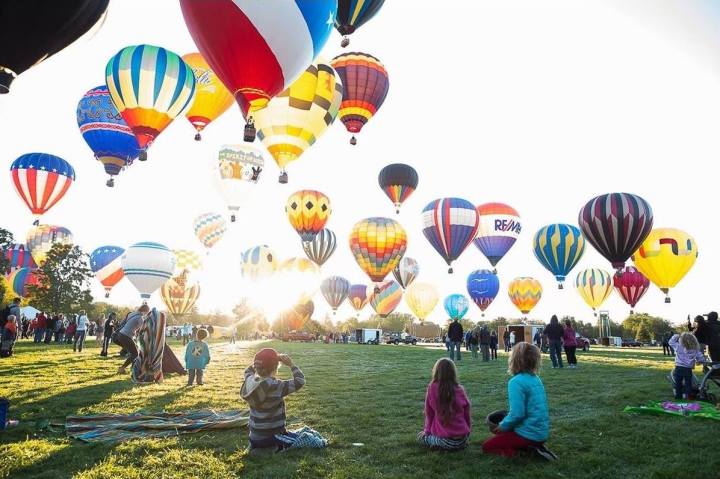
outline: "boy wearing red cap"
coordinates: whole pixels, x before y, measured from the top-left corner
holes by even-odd
[[[287,355],[279,354],[272,348],[264,348],[257,353],[254,358],[254,363],[245,370],[244,375],[245,380],[241,389],[241,397],[250,405],[249,436],[251,449],[264,448],[282,448],[284,443],[276,439],[274,435],[287,434],[284,397],[300,389],[306,383],[302,372]],[[275,378],[279,362],[289,367],[294,377],[289,380],[279,380]]]

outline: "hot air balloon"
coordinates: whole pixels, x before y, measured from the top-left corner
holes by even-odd
[[[38,270],[29,268],[20,268],[9,275],[7,280],[13,291],[18,297],[24,298],[28,296],[29,292],[28,286],[40,286],[40,274]]]
[[[444,299],[444,306],[445,310],[452,320],[461,320],[467,312],[469,308],[469,301],[463,294],[451,294]]]
[[[146,150],[163,130],[179,115],[183,113],[192,103],[194,99],[196,86],[195,77],[191,68],[180,56],[161,47],[149,45],[126,46],[109,60],[106,66],[106,83],[113,102],[125,121],[136,137],[142,151],[139,158],[143,162],[146,158]]]
[[[317,291],[319,287],[320,277],[319,279],[320,270],[314,263],[305,258],[295,257],[286,260],[280,263],[277,269],[275,277],[279,280],[278,291],[283,291],[283,295],[290,296],[297,294],[297,302],[305,302],[311,299]]]
[[[241,272],[243,277],[252,281],[256,281],[270,277],[274,273],[277,268],[277,258],[274,252],[266,245],[260,245],[249,249],[242,254],[241,261]]]
[[[348,36],[355,32],[357,28],[363,25],[375,16],[382,6],[385,0],[339,0],[338,5],[337,12],[334,23],[336,29],[343,37],[341,44],[342,47],[347,47],[350,42]]]
[[[84,139],[94,154],[96,160],[102,164],[106,173],[111,177],[105,184],[110,187],[114,186],[113,176],[117,175],[134,161],[139,155],[141,150],[135,136],[113,103],[108,90],[106,86],[99,86],[88,91],[81,99],[77,107],[76,116],[79,129]]]
[[[416,282],[407,287],[405,295],[405,301],[408,306],[421,322],[425,321],[435,308],[439,300],[438,292],[436,287],[429,283],[422,283]]]
[[[340,55],[334,58],[331,62],[332,67],[336,70],[340,77],[343,85],[343,97],[340,107],[339,116],[349,133],[353,133],[350,143],[354,146],[357,141],[354,135],[360,132],[364,125],[374,116],[385,100],[389,89],[389,79],[388,74],[381,62],[377,58],[364,53],[354,52]]]
[[[470,297],[481,311],[483,317],[486,310],[498,294],[500,284],[496,273],[485,269],[476,270],[469,274],[467,281],[467,290]]]
[[[298,159],[325,131],[334,121],[338,113],[342,96],[342,85],[333,68],[327,64],[321,62],[309,66],[291,86],[270,101],[267,106],[254,114],[255,127],[259,138],[273,157],[281,171],[279,182],[285,184],[288,180],[286,168],[289,163]]]
[[[255,133],[252,118],[253,113],[265,107],[272,98],[290,86],[295,79],[312,63],[327,41],[337,9],[337,0],[282,0],[271,2],[256,2],[225,0],[181,0],[180,3],[186,25],[201,54],[226,87],[233,93],[248,123],[245,134],[246,141],[253,141]]]
[[[357,263],[373,282],[380,282],[398,265],[407,248],[407,236],[401,225],[392,219],[375,217],[365,219],[355,224],[349,238],[350,249]]]
[[[203,58],[200,53],[190,53],[182,56],[182,60],[192,69],[196,82],[195,97],[188,111],[184,114],[196,130],[195,141],[201,141],[201,133],[210,123],[218,118],[231,107],[234,101],[232,93],[228,91]]]
[[[4,274],[8,274],[19,269],[24,268],[36,269],[37,265],[33,259],[29,248],[24,244],[15,243],[10,245],[3,253],[9,264],[9,270],[2,273]]]
[[[121,264],[124,274],[139,292],[142,298],[146,300],[170,278],[175,268],[176,260],[174,253],[164,245],[152,242],[140,242],[129,247],[121,258]]]
[[[237,211],[248,203],[256,192],[259,179],[264,166],[264,160],[261,152],[250,145],[223,145],[218,154],[218,166],[213,176],[218,190],[225,201],[231,213],[231,221],[235,222]]]
[[[326,228],[320,230],[311,241],[303,241],[302,243],[304,251],[307,257],[320,267],[327,261],[334,252],[336,248],[336,235],[330,230]]]
[[[338,276],[330,276],[322,281],[320,288],[322,295],[333,310],[333,312],[336,312],[338,308],[345,300],[348,296],[350,287],[349,281],[342,277]]]
[[[191,310],[196,302],[201,292],[199,284],[188,284],[184,272],[182,275],[171,278],[160,287],[161,298],[170,313],[176,318],[181,318]]]
[[[35,225],[39,224],[39,217],[46,212],[62,199],[75,179],[75,172],[72,166],[66,161],[54,155],[43,153],[28,153],[17,158],[11,165],[10,169],[14,185],[18,194],[36,218]]]
[[[298,330],[302,329],[309,319],[310,320],[314,311],[314,303],[310,299],[296,304],[289,310],[282,314],[282,318],[284,319],[290,330]]]
[[[393,312],[399,304],[402,299],[403,291],[399,284],[393,280],[387,280],[376,286],[372,285],[367,287],[367,295],[370,304],[377,314],[384,318]]]
[[[496,202],[481,204],[476,208],[479,219],[479,225],[477,234],[474,243],[494,268],[515,243],[521,231],[522,227],[519,214],[515,209],[505,204]]]
[[[540,229],[535,235],[533,242],[533,249],[535,256],[541,264],[545,268],[553,274],[558,282],[558,289],[563,289],[563,283],[567,275],[579,261],[585,251],[585,241],[579,229],[571,225],[565,224],[551,224]]]
[[[639,301],[649,288],[650,281],[633,266],[626,266],[615,273],[613,279],[613,284],[616,291],[630,307],[634,308]],[[634,313],[631,309],[630,314]]]
[[[650,205],[641,197],[627,193],[610,193],[593,198],[580,210],[578,222],[584,236],[597,251],[609,261],[615,269],[622,268],[627,260],[638,248],[651,231],[653,223],[653,214]]]
[[[536,305],[540,301],[542,294],[542,286],[540,282],[533,278],[529,277],[517,277],[508,286],[508,294],[510,299],[517,308],[524,314],[528,314]]]
[[[72,233],[64,227],[48,225],[39,225],[29,229],[26,239],[26,244],[32,255],[35,262],[38,266],[42,266],[45,262],[48,253],[55,244],[72,245],[73,241]]]
[[[585,302],[592,308],[595,315],[597,315],[596,310],[610,295],[613,289],[613,284],[609,273],[601,269],[593,268],[589,268],[578,273],[575,283],[578,292]]]
[[[195,218],[193,223],[193,227],[195,234],[198,239],[208,250],[214,246],[223,236],[228,228],[225,220],[222,215],[215,213],[204,213]]]
[[[424,209],[422,213],[423,234],[430,243],[446,262],[449,267],[448,273],[453,273],[452,262],[458,258],[475,237],[479,225],[478,214],[474,206],[466,200],[459,198],[444,198],[432,201]]]
[[[416,170],[412,167],[405,164],[398,163],[385,166],[380,172],[378,178],[379,186],[393,203],[398,214],[401,206],[408,197],[414,192],[417,187],[419,179]]]
[[[393,275],[403,289],[407,289],[419,274],[419,264],[415,259],[408,257],[403,257],[398,264],[393,270]]]
[[[97,279],[105,289],[106,293],[104,297],[108,298],[113,287],[123,279],[124,275],[121,263],[121,258],[125,251],[122,247],[110,245],[97,247],[90,255],[90,266]]]
[[[202,270],[203,266],[203,261],[201,255],[191,250],[181,249],[172,250],[176,258],[176,264],[173,276],[178,276],[184,272],[190,274]]]
[[[349,290],[348,296],[348,300],[356,312],[360,312],[368,303],[368,293],[367,295],[368,287],[363,284],[352,284]]]
[[[30,68],[62,50],[89,31],[103,19],[110,0],[64,0],[60,2],[48,2],[44,0],[4,0],[0,5],[0,94],[8,93],[13,80]]]
[[[324,194],[318,191],[312,190],[301,190],[293,194],[288,198],[285,209],[289,221],[291,225],[301,237],[302,241],[312,241],[317,234],[323,229],[332,211],[329,198]]]
[[[658,228],[652,230],[632,257],[636,268],[666,295],[665,302],[670,303],[669,289],[676,286],[692,267],[698,257],[698,248],[694,239],[682,230],[671,228]]]

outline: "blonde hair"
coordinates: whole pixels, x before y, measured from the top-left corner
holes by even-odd
[[[533,344],[525,342],[519,342],[512,349],[508,361],[508,373],[514,375],[525,372],[531,374],[536,374],[539,369],[541,361],[541,352],[539,348]]]
[[[683,332],[680,336],[680,342],[685,349],[689,351],[696,350],[700,350],[700,346],[698,341],[694,334],[690,332]]]

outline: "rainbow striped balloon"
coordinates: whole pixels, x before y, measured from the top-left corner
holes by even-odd
[[[23,298],[27,296],[28,292],[27,287],[31,285],[35,286],[39,285],[39,275],[36,269],[26,268],[20,268],[9,275],[7,280],[16,295]]]
[[[531,277],[517,277],[508,286],[508,294],[510,299],[513,303],[523,314],[527,314],[535,307],[542,297],[542,286],[539,281]]]
[[[393,280],[388,280],[376,285],[371,285],[367,287],[367,294],[370,304],[377,314],[384,318],[393,312],[402,300],[403,295],[403,291],[399,284]]]
[[[227,225],[225,220],[222,215],[215,213],[204,213],[195,218],[193,225],[194,231],[196,236],[203,245],[208,249],[213,247],[223,236],[227,230]]]

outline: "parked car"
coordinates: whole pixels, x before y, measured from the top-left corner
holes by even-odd
[[[621,347],[641,347],[642,343],[634,339],[622,339]]]
[[[407,344],[416,345],[417,341],[416,337],[409,334],[401,333],[390,333],[384,336],[384,340],[385,344],[392,344],[396,345],[401,344]]]
[[[315,336],[305,331],[290,331],[282,335],[282,341],[285,342],[291,341],[306,342],[311,342],[315,340]]]
[[[576,340],[578,344],[577,348],[580,349],[585,352],[589,351],[591,343],[591,340],[582,336],[578,335],[577,334],[576,339]]]

